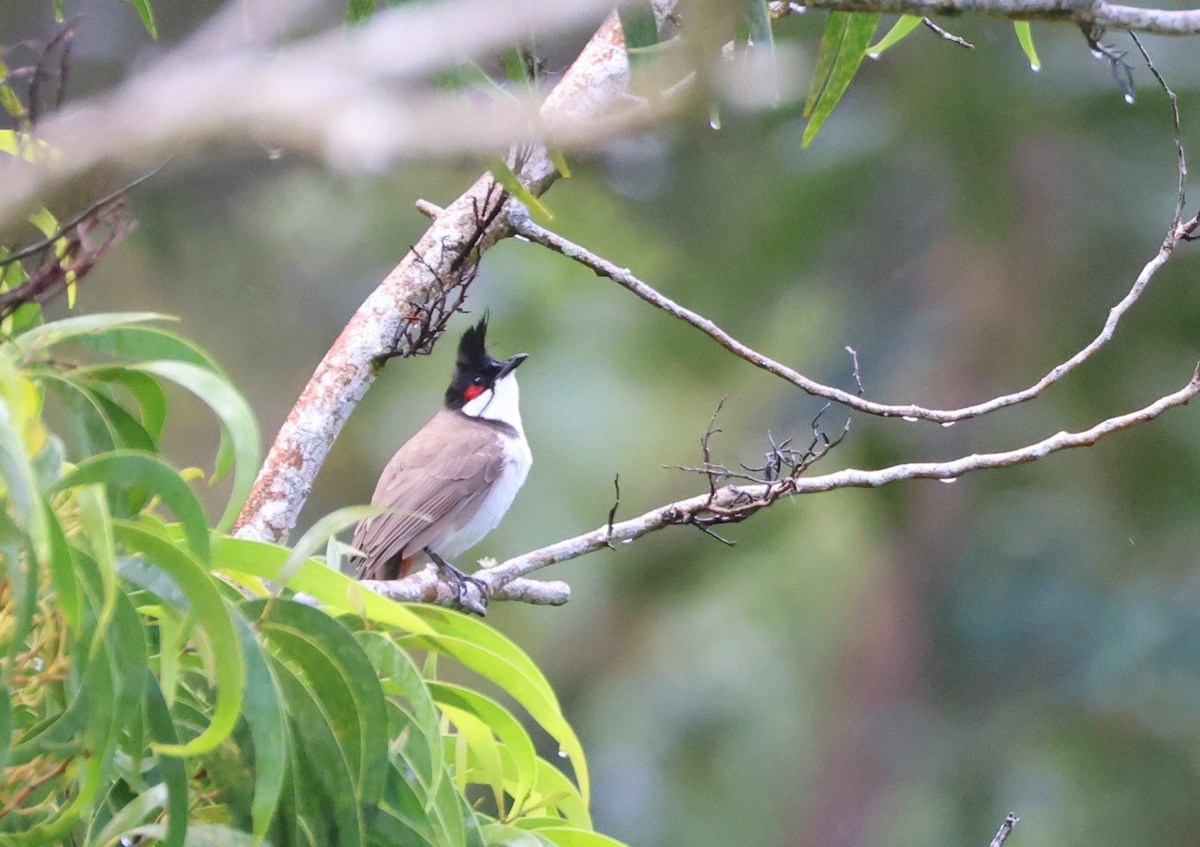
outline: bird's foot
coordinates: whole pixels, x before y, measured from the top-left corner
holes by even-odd
[[[465,573],[431,550],[426,549],[426,552],[437,566],[443,577],[448,582],[454,586],[456,593],[456,600],[460,608],[477,614],[482,617],[486,615],[486,600],[488,596],[487,585],[481,580]],[[474,587],[475,592],[468,588],[468,584]]]

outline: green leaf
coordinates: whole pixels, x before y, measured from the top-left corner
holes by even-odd
[[[118,312],[79,316],[56,321],[32,328],[13,340],[27,353],[39,351],[69,339],[96,334],[131,324],[153,321],[175,320],[169,316],[150,312]]]
[[[532,192],[528,189],[500,156],[491,155],[486,158],[488,168],[494,178],[504,189],[509,195],[524,204],[529,210],[532,217],[543,223],[553,220],[553,216],[549,211]]]
[[[297,671],[311,694],[321,702],[333,733],[354,776],[355,794],[360,803],[370,805],[378,801],[383,785],[383,770],[386,765],[388,739],[384,732],[387,722],[382,690],[368,659],[349,631],[327,614],[298,602],[257,600],[245,603],[242,610],[249,618],[256,618],[256,628],[266,637],[268,646],[275,657]]]
[[[618,11],[627,51],[634,51],[657,44],[659,40],[657,24],[653,9],[649,2],[619,6]],[[645,57],[640,53],[634,52],[630,54],[631,63]]]
[[[1041,70],[1041,63],[1035,48],[1032,37],[1031,29],[1031,25],[1029,21],[1014,21],[1013,25],[1016,36],[1029,62],[1032,71],[1037,72]]]
[[[625,847],[624,843],[612,838],[592,831],[562,825],[554,827],[543,827],[533,830],[536,834],[548,840],[559,847]]]
[[[167,405],[165,395],[157,381],[142,372],[123,367],[102,366],[104,367],[82,368],[74,372],[77,378],[84,375],[96,381],[121,385],[137,401],[141,414],[141,426],[156,446],[164,428],[167,414]]]
[[[234,617],[247,670],[243,715],[249,728],[254,750],[254,793],[251,805],[252,831],[257,841],[264,839],[280,804],[286,780],[289,757],[286,720],[270,667],[261,645],[244,617],[239,614]]]
[[[0,474],[7,490],[8,499],[14,510],[16,519],[28,529],[35,556],[40,560],[45,560],[49,552],[49,539],[34,470],[27,456],[24,442],[21,434],[15,427],[13,412],[8,403],[0,402]]]
[[[572,763],[581,796],[586,800],[590,791],[586,761],[579,740],[563,715],[554,693],[540,670],[519,647],[497,631],[475,619],[437,607],[417,606],[412,609],[440,633],[432,638],[414,635],[401,638],[401,644],[417,646],[450,656],[498,685],[517,701],[558,743],[563,755]]]
[[[191,550],[199,559],[207,561],[209,554],[209,536],[206,519],[200,502],[176,469],[172,468],[166,461],[150,453],[130,451],[116,451],[87,458],[53,487],[52,492],[95,483],[136,483],[146,486],[159,496],[183,526]]]
[[[224,376],[224,372],[207,353],[187,339],[161,327],[121,323],[102,330],[74,336],[70,339],[73,343],[132,362],[167,360],[186,362]]]
[[[431,627],[415,614],[413,606],[396,603],[370,591],[351,578],[315,562],[306,561],[289,581],[291,587],[337,609],[407,631],[433,633]],[[212,564],[236,580],[249,576],[269,581],[277,579],[289,555],[287,548],[263,542],[221,537],[214,540]]]
[[[802,138],[802,146],[807,147],[844,94],[862,62],[880,17],[878,13],[858,13],[830,12],[822,38],[815,71],[804,109],[804,115],[809,119]]]
[[[323,517],[300,537],[276,578],[276,588],[275,595],[279,596],[294,573],[334,535],[366,518],[383,513],[387,509],[371,506],[350,506],[338,510]]]
[[[157,27],[151,6],[148,0],[127,0],[133,3],[141,20],[143,25],[152,38],[157,39],[158,34]]]
[[[288,746],[292,756],[295,809],[299,824],[311,831],[308,841],[315,844],[334,844],[355,847],[363,843],[364,824],[355,786],[354,771],[338,735],[341,724],[337,715],[331,713],[313,687],[320,682],[314,675],[300,675],[299,669],[274,656],[271,668],[280,685],[292,725],[294,743]]]
[[[196,755],[213,749],[231,734],[237,720],[244,700],[245,664],[231,612],[204,567],[194,558],[167,539],[149,532],[141,526],[126,522],[114,522],[113,529],[118,540],[142,554],[169,574],[187,599],[189,610],[194,613],[207,638],[213,660],[212,669],[217,695],[208,726],[198,735],[182,745],[158,745],[158,752],[165,755]]]
[[[375,0],[349,0],[346,7],[345,20],[348,23],[356,23],[365,20],[371,16],[375,10],[376,3]]]
[[[501,817],[505,817],[503,794],[505,789],[513,798],[513,807],[518,810],[532,791],[536,777],[537,755],[531,738],[515,717],[496,701],[470,689],[446,683],[430,682],[429,689],[439,706],[456,726],[462,727],[462,716],[469,713],[487,730],[488,737],[483,740],[485,749],[476,753],[495,795],[496,807],[501,810]],[[490,742],[493,735],[498,738],[509,755],[503,758],[510,764],[509,768],[502,767],[499,746]],[[496,760],[485,759],[494,753]]]
[[[216,528],[220,533],[231,527],[250,491],[258,469],[259,451],[259,430],[251,408],[242,395],[224,378],[196,365],[175,361],[140,362],[136,369],[168,379],[192,392],[208,405],[221,421],[223,442],[227,439],[232,446],[234,461],[234,480],[228,505]],[[213,478],[219,477],[227,468],[216,467]]]
[[[916,15],[902,15],[899,19],[883,38],[867,49],[867,55],[871,58],[877,58],[886,50],[901,40],[922,24],[923,17]]]

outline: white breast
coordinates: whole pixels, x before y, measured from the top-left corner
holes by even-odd
[[[519,429],[517,437],[503,436],[505,465],[501,475],[491,487],[477,513],[467,525],[439,543],[435,551],[446,558],[452,558],[476,545],[493,529],[497,526],[514,501],[517,493],[525,481],[532,463],[532,455],[523,433]]]

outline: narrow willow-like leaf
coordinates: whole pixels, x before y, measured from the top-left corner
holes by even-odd
[[[357,642],[345,627],[321,611],[294,602],[255,600],[243,605],[244,614],[255,619],[258,630],[266,636],[269,647],[276,658],[294,668],[302,669],[305,685],[321,702],[355,779],[355,792],[360,803],[371,804],[377,801],[383,784],[383,771],[386,765],[388,739],[384,731],[387,723],[382,690],[374,670]]]
[[[77,379],[84,376],[96,381],[121,385],[137,401],[141,415],[140,424],[152,441],[152,451],[157,448],[157,443],[163,432],[167,415],[167,404],[165,394],[156,380],[142,372],[122,367],[99,367],[78,369],[75,373]]]
[[[204,567],[194,558],[165,539],[149,532],[140,526],[125,522],[115,522],[114,529],[117,539],[144,555],[151,561],[168,572],[183,593],[208,639],[213,655],[219,657],[213,667],[217,695],[208,726],[196,737],[181,745],[159,745],[158,752],[165,755],[196,755],[212,749],[230,736],[241,710],[244,696],[245,668],[239,641],[230,611]]]
[[[501,781],[510,783],[514,809],[519,809],[532,790],[536,776],[537,756],[533,742],[528,733],[516,718],[506,709],[494,700],[470,689],[447,683],[429,682],[430,692],[442,708],[452,706],[462,712],[469,712],[481,720],[500,741],[508,754],[506,758],[512,765],[508,768],[501,768],[502,774]],[[503,810],[503,803],[498,799],[497,806]]]
[[[336,832],[336,844],[357,847],[364,841],[364,824],[357,796],[353,769],[338,733],[339,716],[331,714],[313,687],[318,680],[303,678],[285,661],[273,656],[271,664],[275,678],[279,680],[295,743],[288,745],[292,755],[292,776],[298,823],[311,831],[315,844],[332,844]]]
[[[146,486],[158,496],[180,522],[184,529],[189,547],[199,559],[207,561],[209,554],[209,536],[206,519],[200,502],[176,469],[172,467],[164,460],[150,453],[131,451],[114,451],[86,459],[54,485],[52,492],[95,483],[136,483]]]
[[[440,765],[440,730],[438,713],[429,690],[412,658],[384,633],[364,630],[356,633],[356,637],[375,669],[383,690],[403,717],[404,727],[396,727],[392,734],[393,753],[402,757],[412,774],[427,795],[435,795],[443,770]]]
[[[158,34],[156,21],[149,0],[130,0],[135,7],[143,25],[152,38],[157,39]]]
[[[309,559],[290,579],[291,587],[337,609],[410,632],[433,633],[432,628],[414,613],[414,607],[393,602],[364,588],[357,581]],[[289,555],[287,548],[263,542],[238,539],[222,536],[213,540],[212,559],[213,566],[236,579],[244,575],[268,581],[276,580]]]
[[[328,541],[332,536],[368,517],[383,513],[387,509],[371,506],[351,506],[342,508],[324,516],[306,531],[296,543],[276,578],[276,596],[279,596],[294,573]]]
[[[474,639],[458,636],[439,635],[432,637],[405,636],[400,642],[444,653],[499,685],[519,703],[558,743],[565,757],[571,761],[582,796],[586,799],[589,793],[589,780],[582,748],[574,732],[563,716],[554,694],[546,691],[545,680],[541,673],[515,645],[495,633],[500,639],[489,636]],[[501,639],[508,643],[498,648]],[[481,635],[477,629],[473,634]]]
[[[198,366],[225,377],[224,372],[207,353],[188,339],[161,327],[135,323],[119,323],[99,331],[72,335],[71,342],[97,352],[118,358],[130,363],[164,360],[184,362]],[[151,315],[148,319],[165,319],[160,315]]]
[[[27,526],[36,557],[43,560],[48,556],[49,542],[46,532],[45,519],[32,465],[26,454],[26,448],[11,408],[7,403],[0,403],[0,472],[16,517],[23,525]]]
[[[186,760],[179,757],[160,756],[156,765],[163,775],[163,784],[167,792],[167,800],[163,807],[167,817],[167,826],[160,837],[167,847],[181,847],[188,832],[189,806],[188,777]],[[147,722],[155,741],[160,744],[177,744],[179,740],[170,712],[158,686],[151,680],[146,687],[145,705]]]
[[[241,614],[234,616],[247,670],[243,715],[249,728],[254,748],[254,793],[251,805],[252,831],[256,841],[260,842],[266,837],[271,823],[280,805],[282,792],[286,781],[286,768],[289,760],[286,719],[273,676],[262,647],[245,618]]]
[[[878,13],[858,13],[830,12],[821,41],[816,68],[804,110],[808,121],[802,139],[802,145],[806,148],[842,97],[861,64],[880,17]]]
[[[588,830],[572,827],[558,826],[556,827],[544,827],[533,830],[537,835],[547,840],[558,847],[625,847],[624,843],[610,837]]]
[[[447,759],[455,762],[455,776],[461,792],[468,782],[485,785],[491,790],[493,800],[501,817],[506,817],[503,760],[495,736],[486,723],[470,711],[443,702],[440,709],[456,730],[455,736],[445,739],[446,745],[454,747],[453,758]]]
[[[522,203],[528,208],[533,218],[544,223],[551,221],[554,217],[535,195],[522,183],[520,179],[500,156],[492,155],[487,157],[487,166],[492,175],[508,194]]]
[[[1037,72],[1041,70],[1041,63],[1034,45],[1030,21],[1014,21],[1013,25],[1017,39],[1029,62],[1032,71]]]
[[[224,378],[198,366],[176,361],[140,362],[138,369],[170,380],[192,392],[209,406],[221,421],[223,438],[227,437],[233,446],[234,464],[234,481],[228,505],[217,525],[217,531],[224,531],[232,525],[249,493],[258,469],[259,447],[259,432],[257,422],[249,405],[241,394]],[[214,478],[220,476],[224,469],[217,467],[214,471]]]
[[[175,320],[169,316],[151,312],[118,312],[72,317],[32,328],[13,340],[26,354],[39,351],[72,338],[91,335],[125,325],[153,321]]]
[[[484,838],[487,844],[501,844],[507,847],[555,847],[554,842],[535,831],[515,827],[510,825],[497,823],[491,823],[483,827]]]
[[[886,50],[901,40],[922,24],[922,17],[917,15],[902,15],[884,37],[874,44],[867,48],[867,55],[872,58],[877,58]]]

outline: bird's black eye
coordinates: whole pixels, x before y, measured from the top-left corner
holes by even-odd
[[[484,378],[480,375],[476,375],[472,380],[473,385],[479,386],[484,384]]]

